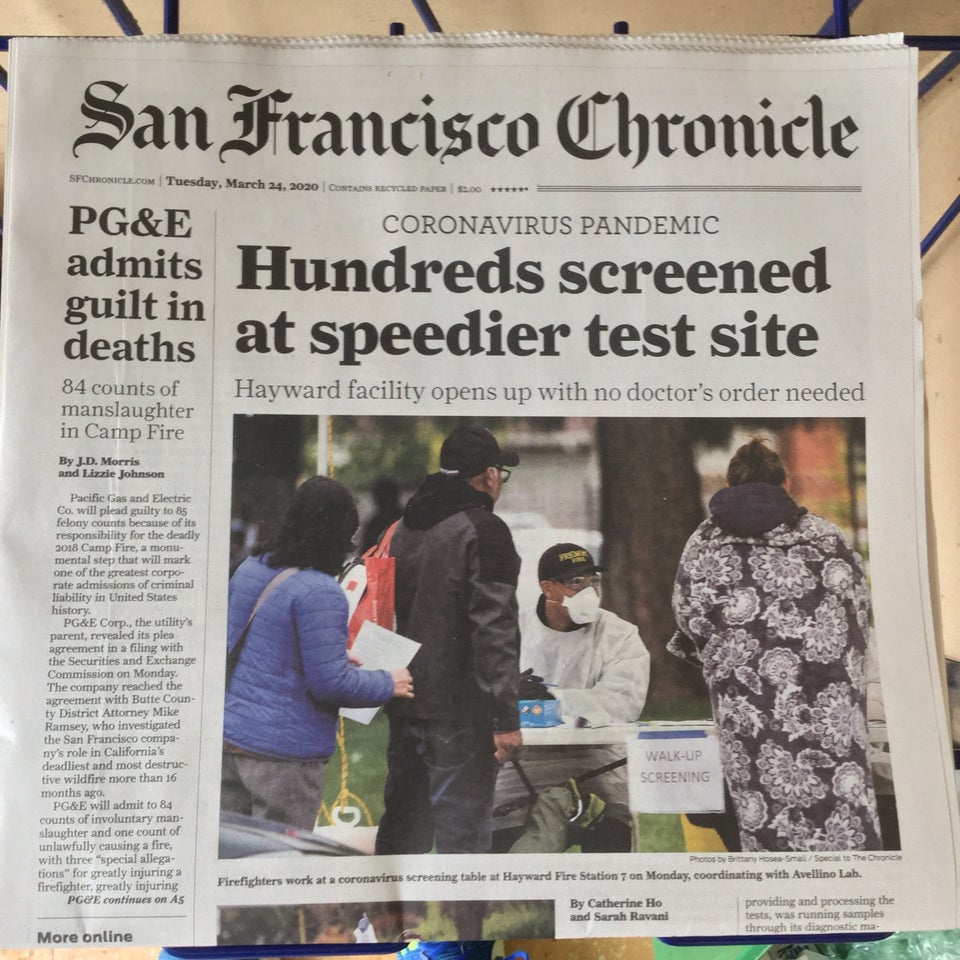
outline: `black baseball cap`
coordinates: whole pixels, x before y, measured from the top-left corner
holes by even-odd
[[[538,565],[538,579],[561,581],[576,576],[602,571],[602,567],[597,565],[589,551],[579,545],[572,543],[559,543],[550,547],[541,555]]]
[[[502,450],[492,433],[483,426],[461,426],[453,430],[443,442],[440,454],[440,468],[442,473],[468,479],[482,473],[487,468],[493,466],[515,467],[519,462],[519,457],[515,452]]]

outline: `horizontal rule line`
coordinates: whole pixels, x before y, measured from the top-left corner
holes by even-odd
[[[858,185],[823,185],[819,186],[799,185],[663,185],[656,186],[646,185],[565,185],[541,184],[536,187],[539,192],[626,193],[689,193],[693,192],[714,193],[861,193],[863,188]]]
[[[111,920],[142,920],[175,919],[181,920],[188,919],[188,915],[182,914],[167,915],[151,913],[146,914],[98,915],[84,914],[82,919]],[[35,917],[39,921],[53,921],[76,920],[80,917],[76,914],[61,916],[41,916]]]

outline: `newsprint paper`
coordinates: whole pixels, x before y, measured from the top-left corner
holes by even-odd
[[[913,54],[894,36],[834,42],[690,37],[572,39],[490,35],[391,39],[23,39],[13,43],[3,275],[2,512],[2,945],[11,947],[541,937],[869,933],[957,926],[956,803],[928,602],[923,498]],[[230,682],[224,663],[286,542],[345,560],[413,498],[393,536],[396,618],[364,642],[374,661],[347,662],[344,593],[321,564],[277,560],[293,572],[255,614]],[[376,708],[409,685],[390,633],[408,638],[413,695],[338,722],[337,708]],[[728,477],[728,464],[752,456],[787,475]],[[307,495],[330,498],[306,520],[282,520]],[[432,527],[451,490],[466,500]]]

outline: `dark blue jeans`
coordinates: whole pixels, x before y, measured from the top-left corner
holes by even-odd
[[[437,853],[464,853],[487,852],[491,844],[493,796],[498,767],[494,758],[493,731],[490,725],[460,725],[446,721],[423,721],[391,717],[387,757],[388,769],[384,792],[385,810],[378,829],[375,850],[377,854],[426,853],[435,848]]]

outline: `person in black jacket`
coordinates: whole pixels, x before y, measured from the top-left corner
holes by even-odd
[[[389,552],[396,558],[395,602],[398,631],[422,645],[409,666],[417,692],[417,700],[388,707],[390,727],[383,814],[376,839],[376,854],[487,852],[491,843],[493,795],[498,766],[517,755],[521,742],[518,713],[519,647],[516,588],[520,562],[509,529],[492,511],[512,468],[520,461],[515,453],[502,451],[493,435],[483,427],[457,427],[442,443],[439,472],[429,475],[408,503],[393,536]]]

